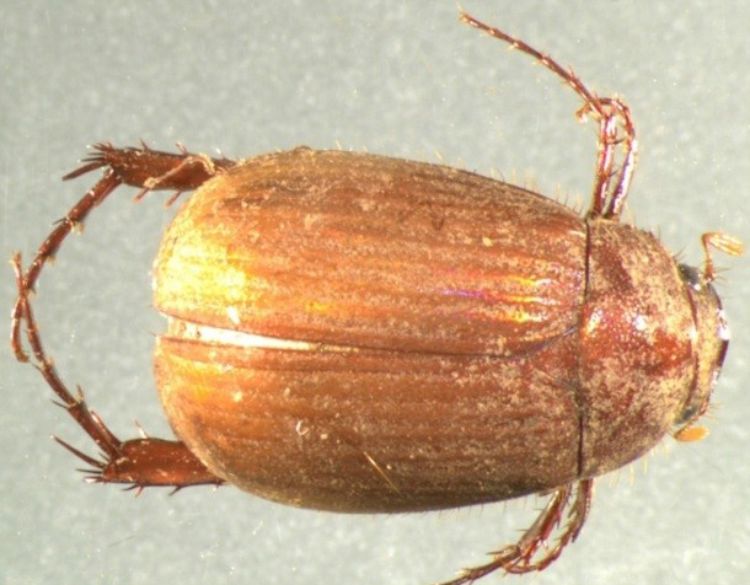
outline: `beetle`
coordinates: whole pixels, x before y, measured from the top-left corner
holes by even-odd
[[[103,460],[56,440],[92,467],[90,478],[99,483],[123,483],[135,488],[229,483],[263,497],[292,505],[346,512],[397,512],[440,509],[552,492],[548,505],[518,541],[495,552],[488,563],[465,571],[450,584],[467,583],[498,569],[516,573],[545,569],[580,532],[590,507],[594,478],[642,456],[669,433],[686,441],[704,434],[696,422],[705,412],[727,350],[729,333],[718,295],[710,247],[736,256],[743,251],[739,240],[716,231],[702,235],[705,263],[702,271],[679,263],[652,235],[620,221],[636,165],[637,139],[629,107],[620,98],[596,96],[577,76],[531,46],[462,12],[461,20],[527,54],[565,81],[584,101],[578,115],[598,124],[598,152],[591,205],[584,217],[537,193],[462,170],[368,154],[300,148],[238,161],[190,153],[96,145],[93,154],[65,180],[104,168],[102,177],[51,232],[26,270],[14,256],[18,295],[12,315],[12,346],[19,361],[32,360],[67,410],[98,446]],[[45,264],[73,229],[122,184],[141,188],[138,198],[153,190],[195,191],[166,232],[154,267],[155,307],[167,317],[167,330],[156,342],[155,369],[160,398],[178,440],[147,438],[120,440],[88,406],[82,394],[69,391],[43,347],[30,297]]]

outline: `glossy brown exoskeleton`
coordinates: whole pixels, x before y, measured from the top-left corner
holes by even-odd
[[[19,334],[25,328],[32,358],[58,397],[105,454],[102,461],[62,443],[92,467],[95,481],[143,487],[230,483],[262,497],[292,505],[347,512],[396,512],[442,509],[553,491],[548,506],[517,543],[500,549],[486,565],[464,571],[452,584],[467,583],[498,568],[520,573],[545,568],[580,531],[589,508],[593,478],[639,458],[669,433],[686,440],[702,434],[693,423],[705,412],[727,348],[728,332],[717,294],[708,246],[739,255],[739,241],[717,232],[702,236],[707,260],[702,272],[677,263],[653,235],[619,221],[635,165],[636,141],[630,110],[620,99],[596,97],[574,74],[523,42],[462,13],[463,21],[529,54],[566,81],[584,101],[578,115],[592,118],[599,126],[599,152],[591,207],[583,219],[566,207],[536,193],[463,170],[360,153],[299,148],[238,161],[102,145],[69,179],[102,167],[105,174],[48,237],[25,273],[15,258],[19,296],[13,314],[13,346],[19,359],[27,359]],[[162,403],[178,441],[144,438],[122,441],[62,382],[41,344],[29,297],[43,266],[75,225],[122,183],[147,190],[195,190],[165,234],[155,265],[155,305],[169,323],[156,348],[155,371]],[[552,547],[542,548],[563,518],[568,518]]]

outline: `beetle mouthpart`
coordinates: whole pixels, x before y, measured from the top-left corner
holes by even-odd
[[[686,425],[676,431],[673,435],[674,439],[681,442],[695,442],[700,441],[707,437],[710,431],[706,427],[700,426]]]
[[[279,338],[252,333],[214,327],[186,321],[175,317],[167,316],[167,329],[165,337],[186,341],[198,341],[203,343],[248,348],[299,351],[353,352],[358,350],[354,347]]]

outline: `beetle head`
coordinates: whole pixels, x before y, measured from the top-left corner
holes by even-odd
[[[693,353],[695,364],[695,373],[691,390],[682,410],[675,423],[679,427],[674,434],[676,439],[688,441],[705,437],[706,431],[693,426],[695,422],[708,410],[711,395],[722,367],[729,346],[730,332],[719,296],[705,273],[693,267],[680,264],[679,269],[691,305],[695,326],[693,334]]]

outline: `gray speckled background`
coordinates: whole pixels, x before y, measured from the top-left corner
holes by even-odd
[[[454,2],[275,1],[262,3],[195,1],[114,4],[82,0],[55,2],[0,3],[0,128],[0,257],[20,248],[28,259],[49,228],[94,181],[93,175],[64,185],[59,178],[76,165],[87,144],[106,139],[125,146],[142,138],[162,150],[181,140],[192,149],[238,157],[298,145],[353,148],[429,161],[437,158],[481,172],[534,177],[541,190],[587,204],[594,157],[594,129],[577,126],[572,115],[580,102],[545,71],[457,22]],[[74,469],[78,464],[48,438],[54,433],[86,449],[91,447],[65,414],[50,404],[51,394],[34,370],[17,364],[1,349],[0,584],[129,584],[427,584],[450,577],[460,566],[478,562],[529,524],[540,501],[535,499],[442,513],[382,517],[333,515],[273,505],[230,488],[186,490],[173,498],[155,489],[136,499],[113,486],[86,486]],[[719,228],[749,240],[750,143],[748,3],[721,0],[651,1],[572,0],[537,3],[465,0],[466,10],[519,35],[570,64],[601,93],[620,92],[632,105],[643,150],[628,210],[643,228],[658,230],[667,246],[694,264],[700,261],[699,233]],[[502,580],[514,584],[738,584],[750,579],[750,429],[750,309],[750,262],[717,257],[727,269],[721,287],[735,335],[705,442],[682,446],[669,439],[649,458],[599,481],[591,517],[578,542],[547,572]],[[157,194],[136,206],[125,188],[94,214],[83,237],[73,237],[41,282],[37,306],[45,340],[66,381],[83,385],[97,409],[119,435],[134,433],[134,418],[154,435],[168,434],[152,382],[149,351],[162,322],[150,307],[149,266],[168,217]],[[13,297],[11,270],[2,270],[0,305],[7,316]]]

